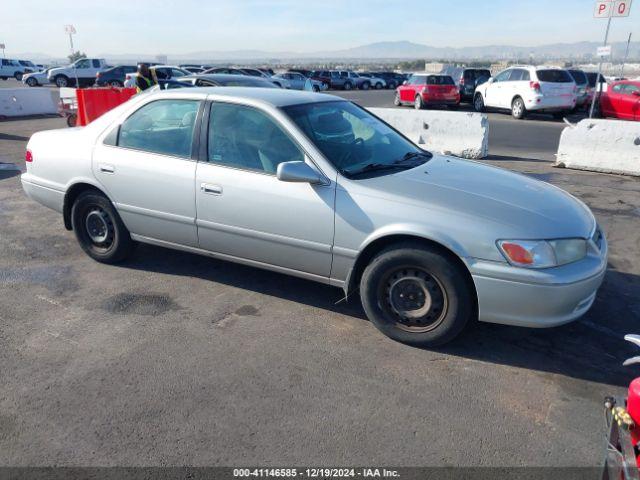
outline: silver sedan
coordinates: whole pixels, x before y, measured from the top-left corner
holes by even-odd
[[[205,255],[284,273],[342,288],[347,297],[359,293],[366,315],[387,336],[413,345],[434,346],[453,340],[472,320],[545,328],[580,318],[591,306],[607,269],[607,242],[592,213],[581,201],[553,186],[506,170],[424,151],[384,122],[357,105],[330,95],[270,89],[218,87],[177,90],[138,96],[83,128],[38,132],[30,139],[26,156],[27,172],[22,175],[23,190],[33,199],[62,213],[66,229],[73,230],[84,252],[101,263],[122,262],[137,241]]]

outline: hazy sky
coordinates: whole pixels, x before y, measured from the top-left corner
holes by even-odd
[[[0,10],[0,43],[6,43],[7,54],[28,52],[64,56],[70,48],[62,27],[69,22],[77,28],[76,47],[90,55],[109,53],[175,54],[202,51],[248,49],[303,52],[342,49],[379,41],[406,40],[436,46],[463,46],[497,44],[529,46],[560,42],[601,41],[607,21],[593,19],[594,2],[590,0],[417,0],[413,1],[365,0],[324,0],[317,2],[305,0],[241,0],[231,1],[209,0],[200,1],[136,0],[97,1],[37,0],[2,0]],[[630,30],[640,42],[640,0],[636,0],[630,19],[614,19],[611,37],[612,41],[626,40]]]

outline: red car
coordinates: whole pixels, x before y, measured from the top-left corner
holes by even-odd
[[[600,112],[603,117],[609,117],[627,120],[631,120],[640,121],[640,81],[621,81],[612,83],[608,86],[607,91],[602,93],[600,99]]]
[[[460,103],[460,92],[452,77],[448,75],[426,74],[412,74],[405,83],[397,88],[394,104],[397,106],[411,104],[417,109],[421,109],[429,106],[442,105],[446,105],[452,108],[457,108]]]

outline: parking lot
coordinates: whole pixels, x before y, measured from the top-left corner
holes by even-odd
[[[389,340],[368,323],[356,297],[342,303],[340,290],[269,272],[142,244],[127,263],[112,267],[93,262],[78,246],[72,232],[65,231],[60,215],[28,199],[22,191],[17,170],[0,169],[0,353],[0,463],[4,465],[325,465],[598,466],[604,457],[603,396],[622,393],[637,371],[622,367],[622,361],[637,352],[623,341],[625,333],[640,333],[640,181],[636,178],[557,169],[551,166],[564,123],[541,115],[520,122],[507,115],[490,113],[490,157],[483,161],[549,182],[571,192],[590,206],[611,242],[609,271],[592,310],[579,322],[547,331],[484,324],[473,325],[455,343],[438,350],[415,349]],[[0,121],[0,161],[22,168],[25,145],[33,131],[65,127],[64,118],[39,118]],[[337,92],[366,107],[393,106],[391,91]]]

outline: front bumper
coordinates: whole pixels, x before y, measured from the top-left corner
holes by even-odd
[[[586,258],[578,262],[554,268],[538,270],[518,268],[502,263],[473,260],[469,264],[478,297],[479,321],[534,328],[553,327],[574,321],[586,313],[591,307],[596,297],[597,291],[603,281],[607,269],[608,246],[603,236],[600,251],[592,246]]]

